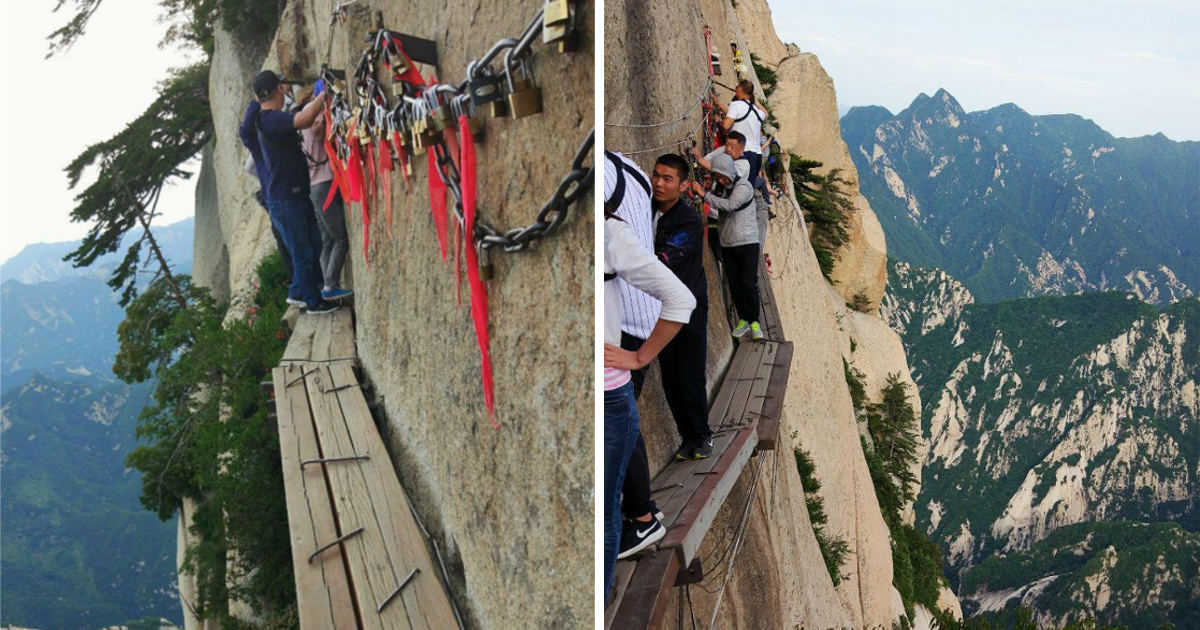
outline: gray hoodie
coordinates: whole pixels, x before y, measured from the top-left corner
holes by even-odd
[[[718,196],[710,191],[705,198],[711,209],[716,211],[720,219],[718,230],[722,247],[731,247],[759,243],[759,232],[757,218],[757,209],[753,201],[753,189],[748,181],[738,176],[733,159],[727,155],[717,155],[711,161],[711,169],[714,173],[724,175],[734,182],[732,188],[727,197]]]

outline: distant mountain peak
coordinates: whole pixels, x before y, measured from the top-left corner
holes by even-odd
[[[896,115],[897,119],[920,121],[929,120],[947,123],[956,128],[965,118],[967,114],[958,101],[944,88],[939,88],[932,97],[923,92],[918,95],[905,110]]]

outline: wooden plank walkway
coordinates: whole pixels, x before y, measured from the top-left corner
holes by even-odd
[[[709,412],[709,424],[714,432],[714,454],[708,459],[670,462],[651,482],[652,497],[663,511],[667,534],[655,548],[617,563],[615,593],[605,611],[605,628],[629,629],[657,627],[661,621],[667,597],[666,589],[673,587],[681,567],[691,566],[709,529],[741,473],[755,451],[773,449],[777,439],[778,421],[792,356],[792,343],[770,341],[755,342],[746,341],[739,344]]]
[[[299,317],[281,365],[272,374],[278,420],[301,630],[402,630],[447,629],[459,626],[453,607],[370,412],[354,369],[357,359],[354,342],[352,310],[343,309],[329,315]]]

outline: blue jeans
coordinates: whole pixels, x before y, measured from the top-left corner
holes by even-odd
[[[620,495],[626,470],[640,434],[640,420],[635,402],[632,383],[627,383],[620,388],[604,391],[604,492],[603,496],[604,522],[604,593],[606,602],[612,587],[615,565],[619,551],[622,528],[620,505]]]
[[[286,247],[291,253],[294,270],[289,291],[289,297],[305,302],[310,309],[320,305],[322,301],[320,294],[322,279],[319,258],[322,242],[311,200],[307,197],[268,201],[272,220],[282,234]]]

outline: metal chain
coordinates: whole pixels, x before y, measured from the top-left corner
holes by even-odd
[[[473,236],[483,250],[499,247],[506,252],[516,252],[525,250],[534,242],[554,233],[567,217],[570,207],[581,200],[594,181],[594,165],[583,166],[594,145],[594,128],[589,133],[577,151],[569,171],[561,180],[549,200],[545,202],[532,223],[527,226],[501,231],[477,219]],[[453,210],[460,225],[465,225],[462,202],[461,178],[443,139],[433,147],[441,180],[454,195],[456,200]]]

